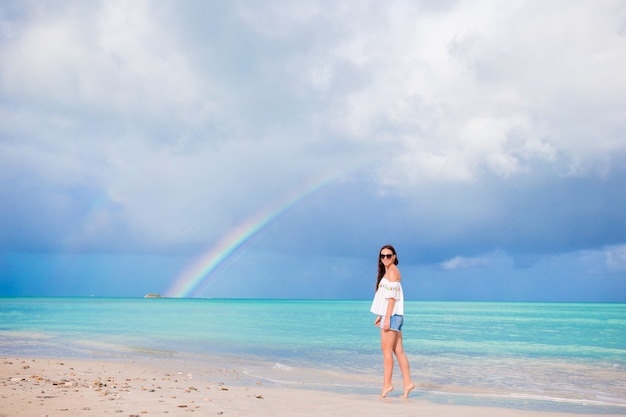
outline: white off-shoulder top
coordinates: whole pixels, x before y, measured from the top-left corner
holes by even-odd
[[[390,282],[387,278],[383,277],[380,282],[370,309],[371,312],[377,315],[384,316],[387,312],[388,300],[392,298],[396,300],[392,314],[404,315],[404,300],[402,288],[400,281]]]

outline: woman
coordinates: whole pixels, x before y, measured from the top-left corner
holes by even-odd
[[[380,397],[384,397],[393,390],[392,383],[392,376],[394,364],[393,356],[395,353],[404,381],[404,398],[408,397],[409,392],[415,388],[411,380],[409,363],[402,344],[402,334],[401,330],[403,322],[404,304],[400,272],[397,267],[398,261],[395,249],[390,245],[384,245],[379,252],[378,273],[375,296],[370,311],[378,316],[373,324],[381,328],[381,344],[384,362],[384,382]]]

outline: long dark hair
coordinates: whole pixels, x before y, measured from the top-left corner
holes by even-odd
[[[385,245],[379,250],[378,255],[378,273],[375,290],[377,290],[380,282],[383,277],[384,276],[386,271],[385,267],[380,258],[380,254],[382,250],[387,249],[391,250],[394,255],[396,255],[394,261],[395,266],[399,263],[395,248],[391,245]]]

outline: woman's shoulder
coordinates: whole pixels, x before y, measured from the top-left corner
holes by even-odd
[[[386,272],[385,276],[389,282],[400,282],[401,280],[401,275],[399,269],[396,267],[392,268],[391,268],[387,271]]]

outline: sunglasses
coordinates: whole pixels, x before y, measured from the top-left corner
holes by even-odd
[[[380,259],[384,259],[385,258],[390,259],[392,258],[394,254],[380,254]]]

